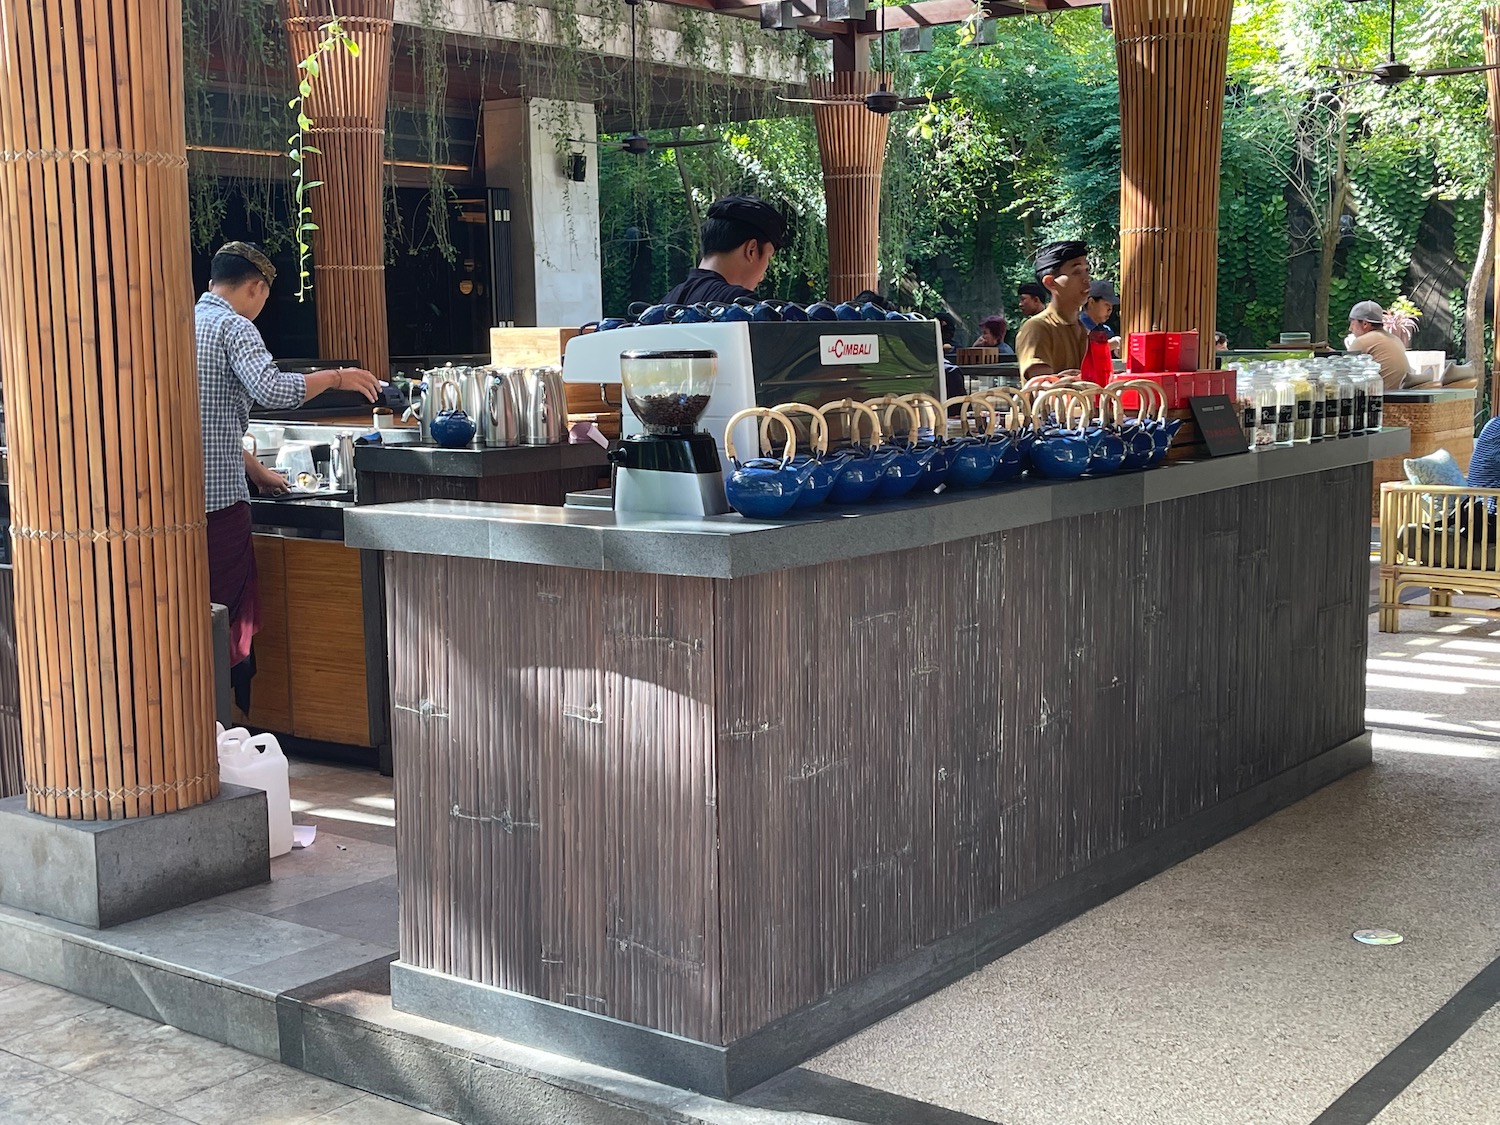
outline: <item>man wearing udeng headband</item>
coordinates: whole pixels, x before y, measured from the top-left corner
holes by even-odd
[[[1039,282],[1052,294],[1052,300],[1041,312],[1027,320],[1019,330],[1015,347],[1023,381],[1043,375],[1076,372],[1081,368],[1088,346],[1088,333],[1079,320],[1079,314],[1090,290],[1090,270],[1085,242],[1075,240],[1050,243],[1039,250],[1035,262],[1035,272]]]
[[[708,302],[731,303],[743,297],[750,297],[763,280],[774,254],[786,241],[787,220],[774,208],[754,196],[736,195],[717,200],[710,206],[701,230],[702,258],[697,268],[689,271],[687,278],[664,297],[661,303],[687,305]]]

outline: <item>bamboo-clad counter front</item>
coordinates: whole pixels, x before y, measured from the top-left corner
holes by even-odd
[[[1124,476],[850,509],[780,524],[615,517],[611,512],[431,500],[352,510],[345,519],[348,544],[386,551],[396,780],[401,956],[391,975],[396,1007],[721,1096],[753,1085],[1079,911],[1369,760],[1363,720],[1370,460],[1405,446],[1397,432]]]

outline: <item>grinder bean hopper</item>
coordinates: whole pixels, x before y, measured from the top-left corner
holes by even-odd
[[[622,395],[646,432],[627,434],[610,454],[613,465],[613,505],[616,512],[637,512],[702,517],[729,511],[715,436],[698,429],[698,422],[708,405],[717,376],[718,354],[711,350],[633,350],[620,353]]]

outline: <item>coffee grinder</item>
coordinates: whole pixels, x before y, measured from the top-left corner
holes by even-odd
[[[717,375],[718,354],[711,350],[631,350],[620,354],[622,395],[647,432],[627,435],[609,455],[613,465],[613,507],[616,512],[638,512],[700,517],[728,513],[721,463],[714,436],[695,427],[710,401]]]

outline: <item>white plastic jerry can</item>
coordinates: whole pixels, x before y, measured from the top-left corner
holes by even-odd
[[[293,844],[292,819],[289,785],[289,765],[274,734],[266,733],[252,736],[243,726],[225,730],[219,726],[218,751],[221,782],[264,790],[267,798],[270,856],[275,857],[289,853]]]

